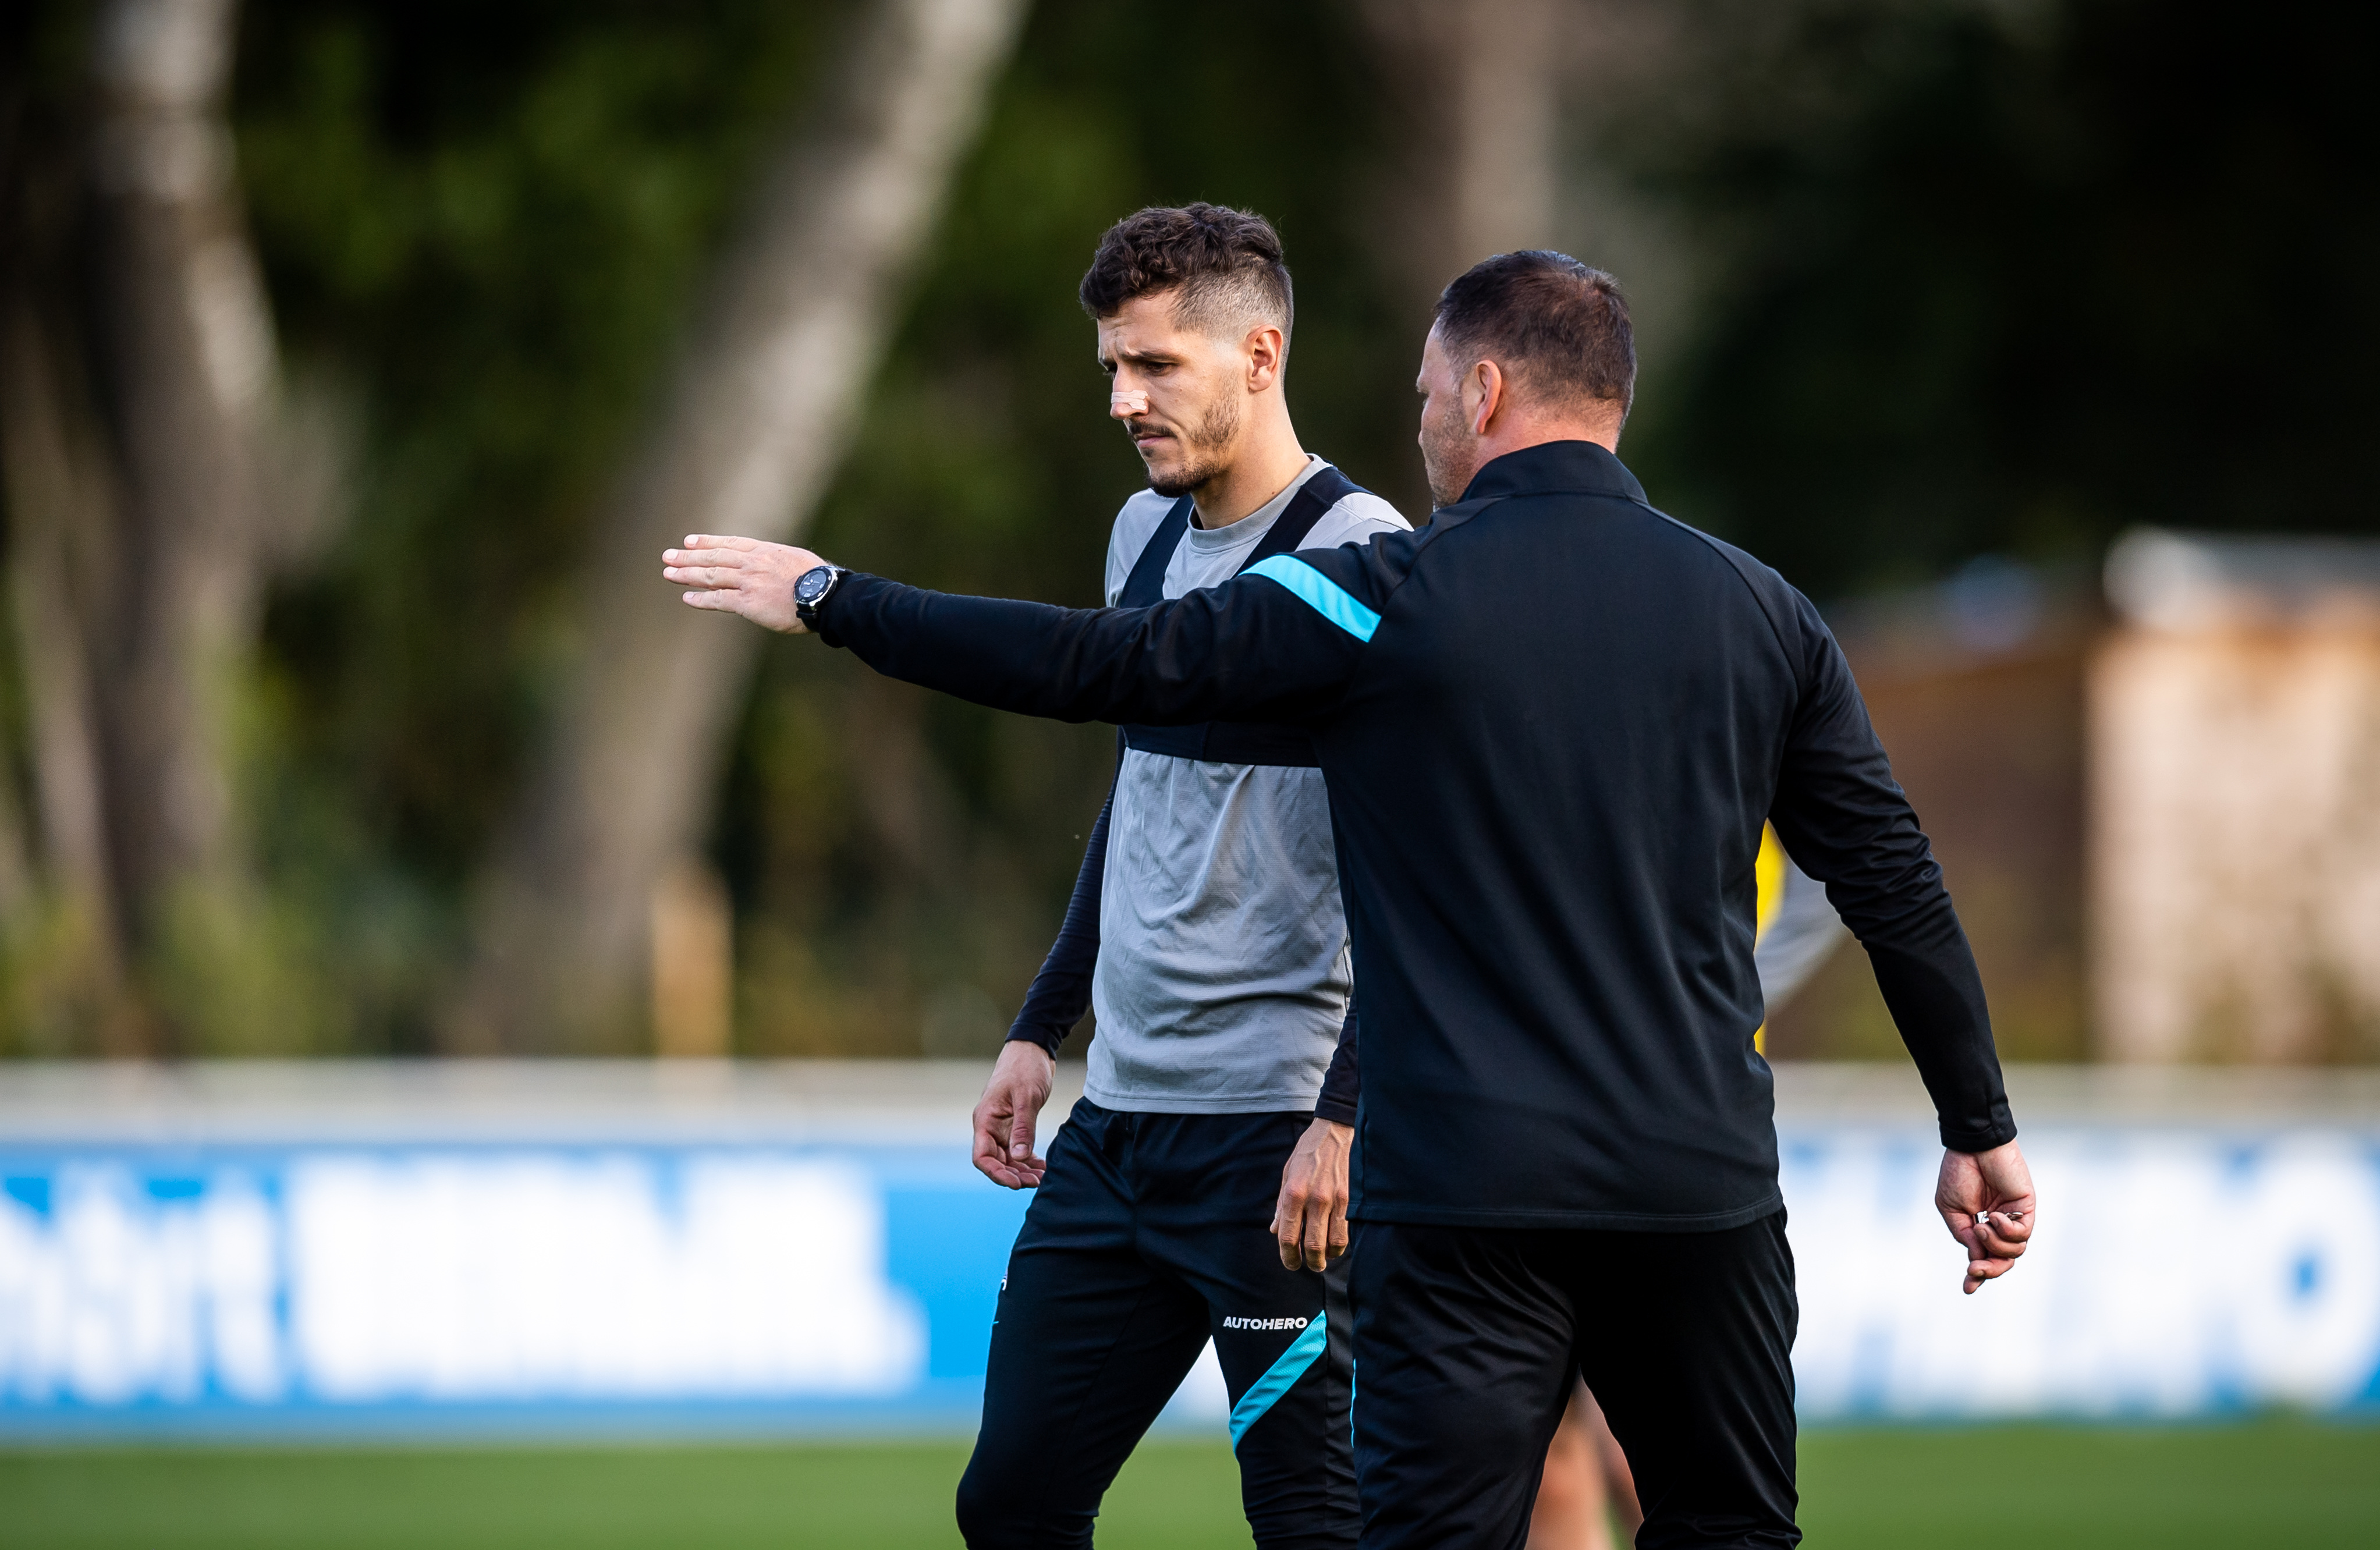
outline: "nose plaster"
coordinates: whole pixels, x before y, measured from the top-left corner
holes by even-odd
[[[1146,391],[1134,390],[1111,393],[1111,416],[1132,417],[1146,415],[1148,411],[1148,400]]]

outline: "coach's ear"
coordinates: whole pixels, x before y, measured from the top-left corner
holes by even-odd
[[[1510,406],[1509,382],[1495,361],[1484,359],[1474,363],[1466,373],[1463,384],[1463,401],[1475,437],[1487,437],[1499,416]]]

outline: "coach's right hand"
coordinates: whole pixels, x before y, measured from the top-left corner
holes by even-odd
[[[1965,1250],[1969,1258],[1962,1290],[1972,1296],[1987,1281],[2004,1275],[2024,1253],[2036,1223],[2037,1201],[2030,1172],[2018,1144],[2012,1140],[1997,1148],[1973,1154],[1946,1150],[1938,1177],[1936,1204],[1951,1233]]]
[[[990,1179],[1012,1189],[1038,1187],[1046,1169],[1046,1161],[1033,1151],[1038,1115],[1051,1095],[1055,1060],[1042,1047],[1026,1039],[1012,1039],[1004,1045],[983,1095],[974,1111],[974,1164]]]
[[[1301,1136],[1285,1166],[1272,1227],[1285,1268],[1321,1271],[1348,1251],[1349,1161],[1354,1127],[1318,1116]]]

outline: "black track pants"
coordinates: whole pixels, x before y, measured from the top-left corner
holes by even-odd
[[[1795,1546],[1795,1423],[1790,1353],[1798,1314],[1783,1213],[1729,1231],[1677,1234],[1451,1228],[1367,1222],[1358,1226],[1350,1289],[1357,1335],[1354,1434],[1366,1550],[1521,1550],[1548,1445],[1578,1373],[1595,1394],[1627,1455],[1645,1513],[1637,1548]]]
[[[1349,1439],[1349,1336],[1343,1263],[1327,1275],[1283,1269],[1270,1227],[1283,1164],[1311,1116],[1117,1113],[1080,1101],[1050,1146],[1048,1170],[1012,1253],[990,1346],[983,1425],[958,1495],[958,1523],[972,1550],[1052,1550],[1088,1545],[1102,1494],[1212,1336],[1234,1408],[1232,1426],[1247,1520],[1263,1550],[1353,1545],[1357,1523]]]

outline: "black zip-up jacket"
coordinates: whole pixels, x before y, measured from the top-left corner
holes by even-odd
[[[1364,1036],[1354,1211],[1362,1219],[1488,1226],[1717,1231],[1779,1209],[1771,1074],[1752,1043],[1763,1011],[1755,969],[1755,856],[1765,817],[1867,948],[1880,987],[1934,1099],[1946,1147],[1981,1151],[2015,1136],[1974,963],[1925,838],[1891,773],[1840,650],[1808,601],[1758,561],[1657,513],[1619,459],[1593,443],[1562,441],[1498,457],[1421,530],[1270,559],[1226,584],[1146,610],[1082,610],[934,594],[855,573],[826,600],[820,633],[886,673],[997,708],[1073,721],[1181,724],[1227,717],[1310,727],[1329,787]]]

